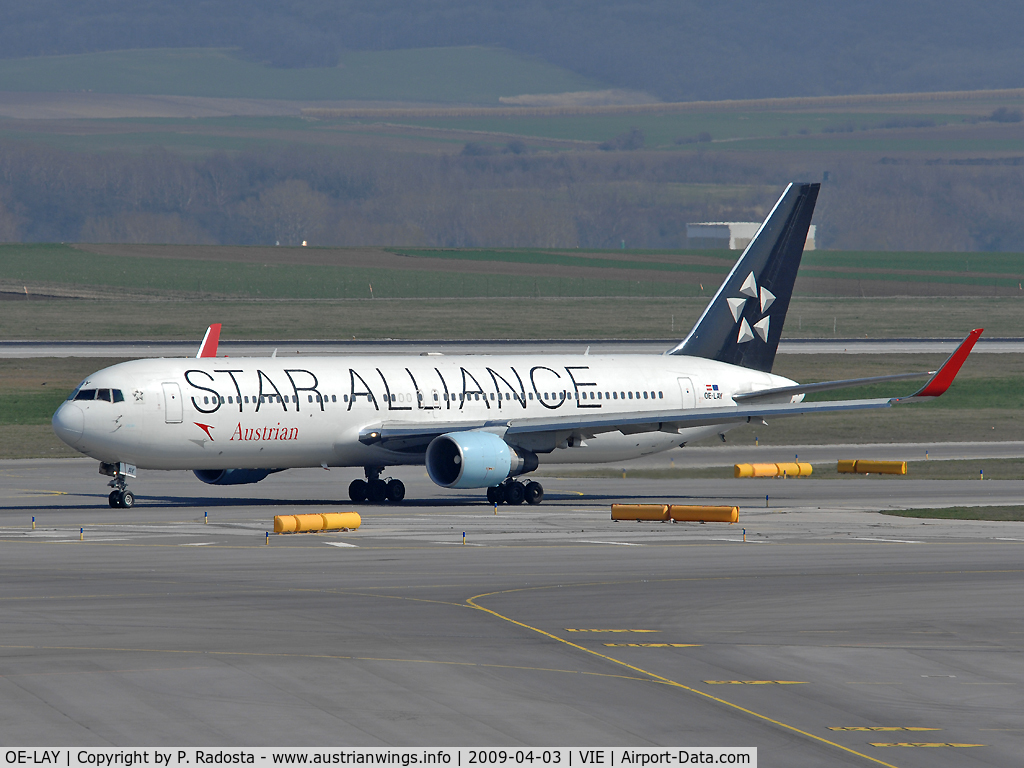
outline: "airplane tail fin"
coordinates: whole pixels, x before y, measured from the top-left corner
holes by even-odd
[[[697,356],[767,372],[771,372],[820,186],[816,183],[790,183],[741,256],[688,336],[667,354]]]

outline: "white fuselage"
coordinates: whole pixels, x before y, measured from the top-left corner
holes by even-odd
[[[733,394],[794,384],[782,377],[700,358],[662,355],[519,355],[511,356],[390,356],[251,358],[151,359],[122,363],[94,373],[75,392],[116,390],[121,394],[103,399],[68,399],[53,417],[58,435],[76,449],[105,463],[126,462],[146,469],[271,469],[320,466],[388,466],[423,463],[423,451],[401,452],[359,442],[360,431],[386,424],[473,424],[566,415],[586,416],[731,406]],[[533,444],[542,464],[619,461],[665,450],[729,428],[711,425],[665,433],[604,433],[570,446]]]

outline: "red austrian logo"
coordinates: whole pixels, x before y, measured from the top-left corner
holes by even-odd
[[[210,425],[194,422],[194,424],[205,432],[209,438],[211,442],[214,441],[211,431],[214,427]]]
[[[267,426],[260,428],[243,428],[239,422],[229,441],[271,441],[276,440],[281,441],[296,440],[298,437],[299,428],[294,428],[281,427],[279,422],[275,427]]]

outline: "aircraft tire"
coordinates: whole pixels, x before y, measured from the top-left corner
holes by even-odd
[[[544,495],[544,490],[541,484],[535,481],[531,481],[525,485],[525,499],[528,504],[535,505],[541,503]]]
[[[505,486],[505,494],[507,503],[511,505],[517,505],[522,504],[525,499],[525,489],[523,485],[517,481],[512,481]]]
[[[405,499],[406,490],[403,482],[397,479],[391,479],[386,483],[387,500],[392,502],[399,503]]]
[[[388,492],[387,482],[379,479],[368,482],[367,500],[374,504],[382,504],[387,500]]]
[[[504,486],[499,485],[494,487],[487,487],[487,499],[490,504],[503,504],[506,500]]]
[[[352,501],[357,503],[365,501],[367,497],[367,482],[361,479],[355,479],[350,483],[349,490],[349,496]]]
[[[135,502],[134,496],[131,491],[126,490],[119,493],[119,506],[122,508],[129,509],[133,507]]]
[[[119,491],[115,490],[109,494],[108,499],[109,506],[112,508],[120,508],[121,506],[119,496]]]

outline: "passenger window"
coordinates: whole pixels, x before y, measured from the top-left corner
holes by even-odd
[[[225,399],[223,396],[219,396],[219,400],[220,404],[225,404]]]
[[[534,398],[534,394],[535,393],[532,392],[528,393],[529,400],[531,400],[531,402]]]
[[[318,392],[316,398],[317,403],[321,403],[322,401],[321,395]]]
[[[663,399],[663,392],[661,391],[658,392],[658,397],[659,399]]]
[[[645,390],[643,393],[643,397],[644,399],[648,399],[648,394]]]
[[[331,401],[332,403],[336,403],[337,402],[336,395],[332,395],[331,397]]]
[[[492,400],[492,402],[495,398],[494,393],[491,393],[490,396],[490,400]]]
[[[600,400],[602,399],[602,394],[599,390],[597,393],[597,399]]]
[[[343,395],[343,402],[348,402],[348,395]]]
[[[112,399],[115,403],[124,401],[124,397],[121,390],[117,389],[112,389]]]
[[[633,398],[633,394],[634,393],[630,392],[628,394],[629,399],[631,399]]]

